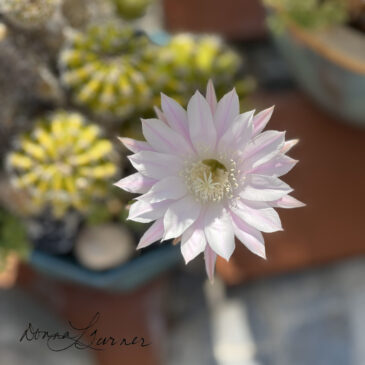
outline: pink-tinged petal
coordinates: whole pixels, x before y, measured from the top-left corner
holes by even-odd
[[[245,150],[244,155],[244,170],[248,170],[256,167],[272,159],[275,155],[279,153],[281,149],[284,145],[285,139],[285,132],[271,131],[266,131],[256,136],[253,140],[251,140],[248,144]]]
[[[243,150],[249,141],[251,137],[252,131],[252,120],[254,111],[250,111],[237,116],[224,134],[219,141],[218,146],[218,151],[222,153],[226,151],[230,151]]]
[[[281,150],[282,153],[284,154],[290,151],[299,141],[299,139],[294,139],[286,141],[282,149]]]
[[[253,132],[253,136],[255,136],[260,133],[262,132],[262,131],[266,126],[270,119],[272,115],[274,110],[274,106],[271,107],[262,111],[255,116],[253,122],[254,129]]]
[[[135,220],[147,213],[151,212],[153,208],[152,209],[152,205],[146,202],[140,201],[136,201],[130,206],[129,213],[127,220]],[[139,218],[143,220],[137,220],[143,223],[149,223],[148,219]]]
[[[205,237],[203,224],[204,216],[201,214],[197,221],[190,226],[182,235],[181,247],[181,251],[184,258],[186,264],[189,262],[205,250],[206,244],[206,237]]]
[[[143,151],[136,154],[129,156],[128,157],[132,164],[134,168],[144,175],[153,178],[160,180],[161,179],[170,176],[177,176],[183,167],[183,161],[177,156],[154,152],[147,151]]]
[[[161,239],[163,235],[164,232],[163,219],[159,219],[155,221],[143,235],[140,240],[137,247],[137,250],[143,248],[144,248]]]
[[[171,204],[167,210],[164,217],[164,222],[165,232],[163,240],[167,240],[173,238],[179,237],[189,227],[196,221],[200,214],[201,209],[201,205],[195,201],[193,197],[189,195]]]
[[[274,202],[272,202],[272,205],[276,207],[289,209],[302,207],[306,206],[306,204],[302,202],[291,196],[287,195],[278,200]]]
[[[273,176],[251,174],[246,176],[244,189],[238,194],[244,199],[256,201],[271,201],[279,199],[288,194],[293,190],[290,186],[285,183],[278,178]]]
[[[113,184],[116,186],[122,189],[131,193],[145,193],[158,181],[155,179],[153,179],[145,176],[139,173],[135,173],[124,178]]]
[[[153,149],[148,143],[144,141],[140,141],[125,137],[118,137],[118,138],[127,149],[134,153],[137,153],[141,151],[153,151]]]
[[[214,275],[216,260],[216,253],[211,249],[209,245],[206,245],[205,252],[204,250],[204,255],[206,271],[208,277],[211,282],[215,281],[214,280]]]
[[[216,128],[218,136],[222,136],[236,117],[238,116],[239,112],[239,98],[234,88],[233,90],[225,95],[218,103],[214,116],[214,121]]]
[[[155,150],[159,152],[171,154],[182,155],[191,154],[192,150],[184,138],[173,130],[167,125],[163,122],[158,119],[142,119],[142,128],[143,134],[147,141]]]
[[[270,175],[279,177],[287,173],[295,166],[298,161],[280,153],[267,162],[260,165],[248,172],[261,175]]]
[[[249,225],[261,231],[266,232],[273,232],[282,230],[280,219],[278,215],[274,209],[269,207],[259,208],[258,209],[248,205],[246,202],[244,204],[241,200],[237,200],[235,206],[230,209],[241,219]]]
[[[162,121],[168,125],[167,119],[166,118],[162,111],[156,106],[154,106],[154,110],[156,115],[158,119]]]
[[[266,259],[265,247],[264,240],[263,236],[260,231],[248,225],[244,222],[236,215],[232,211],[231,213],[232,221],[236,237],[252,252],[257,255],[265,259]]]
[[[208,207],[205,216],[205,229],[204,229],[207,241],[209,245],[216,253],[224,258],[228,261],[232,254],[234,250],[235,246],[234,237],[234,233],[230,214],[224,207],[218,204],[213,204]]]
[[[168,208],[173,202],[172,200],[166,200],[161,202],[152,204],[142,201],[137,201],[131,205],[129,212],[128,220],[131,220],[142,223],[149,223],[153,221],[162,217],[165,213]]]
[[[188,142],[190,139],[189,134],[189,130],[187,113],[181,105],[171,98],[161,93],[161,105],[163,113],[167,122],[170,126],[173,129],[177,132],[183,135]]]
[[[164,200],[171,199],[176,200],[181,198],[186,195],[187,191],[186,185],[180,177],[172,176],[163,179],[159,181],[155,184],[151,188],[147,193],[137,198],[138,200],[142,200],[151,204],[159,202]]]
[[[209,106],[207,102],[203,96],[197,91],[194,95],[189,101],[187,109],[188,113],[189,127],[190,137],[194,147],[198,151],[204,151],[207,153],[211,152],[214,150],[216,143],[216,131],[214,125],[211,111]]]
[[[217,105],[217,100],[214,85],[211,79],[208,82],[207,86],[206,95],[206,99],[210,107],[212,114],[213,115],[214,115]]]

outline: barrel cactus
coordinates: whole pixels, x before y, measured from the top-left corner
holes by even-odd
[[[0,13],[4,14],[10,21],[21,27],[37,27],[42,25],[48,21],[57,8],[59,4],[60,0],[0,0]]]
[[[85,33],[77,32],[69,36],[68,44],[61,54],[60,59],[62,74],[62,79],[65,85],[72,89],[75,101],[79,104],[86,106],[95,113],[123,119],[138,111],[142,110],[151,104],[151,92],[146,75],[150,64],[155,56],[154,47],[150,42],[147,36],[129,27],[122,27],[114,23],[92,25]]]
[[[118,15],[127,20],[132,20],[140,17],[143,16],[148,6],[151,4],[152,0],[112,0],[116,8]]]
[[[228,90],[221,90],[227,85],[234,84],[241,66],[241,57],[234,51],[223,43],[221,39],[215,36],[194,36],[190,34],[186,33],[172,36],[169,43],[161,48],[159,62],[162,68],[161,73],[165,75],[164,93],[171,95],[183,102],[195,89],[204,90],[209,79],[213,79],[218,94],[222,94]]]
[[[12,182],[16,188],[24,190],[29,194],[32,204],[40,210],[51,207],[54,216],[58,218],[63,216],[69,208],[73,208],[80,211],[84,211],[88,208],[94,197],[101,197],[105,195],[107,190],[107,179],[116,173],[116,167],[110,158],[112,147],[111,142],[100,137],[101,131],[97,125],[87,123],[83,116],[75,112],[57,111],[37,121],[33,130],[29,133],[18,137],[13,150],[7,155],[7,164],[9,168]]]

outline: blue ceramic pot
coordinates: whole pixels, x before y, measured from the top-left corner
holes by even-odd
[[[83,267],[71,256],[56,256],[37,250],[33,251],[29,260],[30,265],[37,270],[61,280],[65,280],[95,288],[103,289],[115,292],[127,292],[137,288],[151,281],[159,275],[165,272],[173,267],[181,261],[180,250],[178,246],[174,246],[169,242],[162,244],[164,245],[147,250],[123,265],[106,271],[100,272],[90,270]]]
[[[274,35],[275,42],[288,64],[294,77],[303,90],[322,106],[336,116],[365,127],[365,35],[357,31],[344,26],[322,31],[310,32],[293,25],[288,27],[284,33]]]

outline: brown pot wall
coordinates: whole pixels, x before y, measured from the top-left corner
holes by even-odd
[[[145,365],[163,365],[165,330],[165,319],[163,311],[164,296],[166,285],[165,279],[161,278],[135,291],[127,293],[111,293],[86,287],[71,283],[61,282],[38,273],[26,266],[22,266],[18,280],[19,285],[29,291],[33,295],[47,304],[65,320],[81,327],[89,322],[97,312],[100,312],[100,318],[95,326],[98,330],[99,337],[107,337],[111,336],[117,339],[126,338],[130,342],[135,336],[142,337],[151,345],[146,347],[134,346],[121,346],[109,347],[102,351],[92,351],[99,365],[118,365],[122,364]]]
[[[218,33],[232,40],[251,40],[265,37],[267,34],[265,23],[265,13],[260,0],[194,0],[163,0],[163,4],[166,26],[169,31],[173,32],[178,31],[205,32],[211,32]]]

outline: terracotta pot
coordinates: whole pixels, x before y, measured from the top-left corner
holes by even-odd
[[[218,33],[228,38],[233,40],[248,40],[262,38],[266,36],[266,31],[264,10],[259,0],[227,0],[223,3],[219,0],[164,0],[163,4],[166,26],[169,31],[173,32],[177,31],[208,32]]]
[[[365,103],[363,102],[365,93],[365,34],[346,26],[339,26],[323,30],[309,31],[292,23],[287,25],[286,29],[283,33],[274,34],[274,38],[279,49],[301,88],[319,104],[334,115],[339,116],[348,121],[365,126]]]
[[[46,303],[66,321],[81,327],[87,325],[96,313],[100,312],[100,318],[94,328],[98,328],[98,336],[103,337],[111,336],[120,340],[124,338],[130,342],[136,335],[139,339],[143,337],[151,346],[141,347],[139,345],[107,347],[102,351],[93,351],[99,365],[116,365],[125,364],[148,365],[158,365],[162,363],[164,355],[163,348],[165,336],[164,295],[167,281],[162,277],[134,291],[126,293],[112,293],[72,283],[58,281],[50,277],[33,271],[29,266],[23,265],[19,273],[18,284],[40,300]]]

